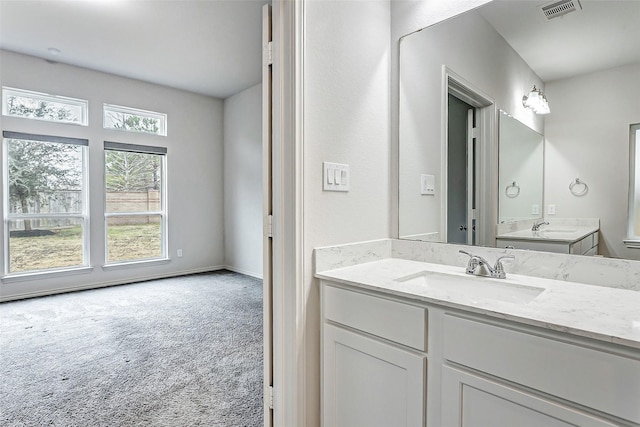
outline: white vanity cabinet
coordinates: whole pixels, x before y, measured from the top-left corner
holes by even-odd
[[[536,236],[527,238],[516,235],[525,233],[510,233],[496,237],[496,247],[501,248],[506,248],[523,249],[559,253],[592,256],[598,254],[599,235],[597,231],[576,239],[568,238],[562,239],[555,235],[549,237],[543,232]]]
[[[425,308],[358,293],[328,285],[322,287],[322,309],[323,313],[322,336],[322,426],[327,427],[390,427],[417,427],[425,425],[426,347],[427,312]]]
[[[489,426],[548,427],[574,426],[589,427],[618,426],[640,426],[640,351],[634,349],[521,324],[409,298],[405,298],[321,280],[322,320],[322,423],[323,427],[395,426],[427,426],[427,421],[436,427],[485,427]]]

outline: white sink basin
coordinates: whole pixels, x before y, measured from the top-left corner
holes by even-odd
[[[495,279],[487,277],[457,275],[428,271],[423,271],[396,279],[396,281],[424,287],[439,294],[448,294],[455,295],[456,299],[469,300],[474,303],[479,301],[494,300],[518,304],[525,304],[532,301],[546,289],[523,285],[512,282],[507,279]]]
[[[542,233],[564,233],[562,234],[570,233],[574,233],[578,231],[575,229],[558,229],[554,228],[550,229],[546,229],[542,228],[541,230],[538,230]]]

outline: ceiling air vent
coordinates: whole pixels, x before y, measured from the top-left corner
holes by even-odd
[[[548,20],[559,17],[572,12],[579,10],[581,10],[581,6],[578,0],[562,0],[551,2],[540,7],[543,13]]]

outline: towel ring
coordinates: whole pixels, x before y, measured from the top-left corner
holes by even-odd
[[[520,187],[516,184],[515,180],[512,184],[507,186],[505,190],[505,192],[506,196],[510,198],[514,198],[518,196],[520,192]]]
[[[569,185],[569,189],[572,194],[579,197],[585,195],[588,191],[588,186],[585,182],[581,181],[578,177]],[[576,186],[583,186],[582,191],[579,191],[579,188],[576,188]]]

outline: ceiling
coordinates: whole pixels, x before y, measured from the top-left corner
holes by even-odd
[[[496,0],[478,9],[481,14],[523,58],[542,80],[546,82],[632,63],[640,63],[640,0],[579,0],[583,9],[550,20],[546,19],[538,6],[551,3],[543,0]]]
[[[261,9],[270,0],[0,0],[0,48],[221,98],[227,97],[261,81]],[[547,2],[536,0],[496,0],[481,7],[479,11],[511,45],[545,82],[640,61],[640,0],[581,0],[582,10],[548,21],[537,7]],[[48,48],[57,48],[61,53],[52,56]]]
[[[221,98],[225,98],[260,82],[261,78],[262,8],[269,0],[46,0],[0,0],[0,48],[34,56]],[[57,56],[50,53],[49,48],[59,49]]]

